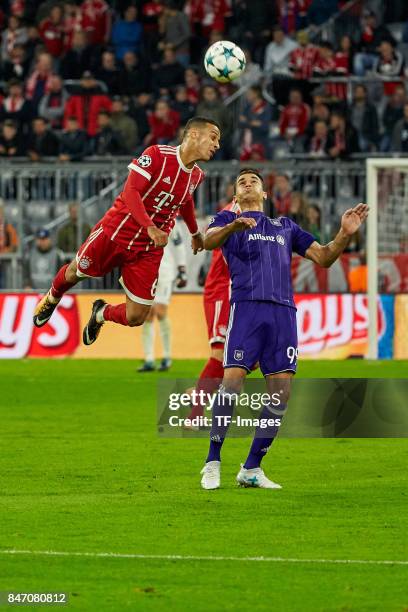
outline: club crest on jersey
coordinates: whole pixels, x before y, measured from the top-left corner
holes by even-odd
[[[283,236],[279,234],[278,234],[276,238],[276,240],[280,245],[284,245],[285,244],[285,240]]]
[[[144,168],[150,166],[150,165],[152,161],[151,157],[148,155],[141,155],[137,160],[138,164],[142,167]]]
[[[81,258],[79,262],[79,267],[83,270],[85,270],[89,268],[92,262],[92,261],[89,257],[85,256]]]
[[[277,219],[270,219],[271,224],[275,225],[276,226],[282,226],[281,222]]]
[[[235,350],[234,353],[234,359],[238,361],[240,361],[242,360],[244,356],[244,352],[241,350]]]

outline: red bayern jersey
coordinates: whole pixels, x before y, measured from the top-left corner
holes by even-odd
[[[147,248],[152,242],[145,228],[136,221],[130,211],[130,200],[133,192],[139,192],[144,207],[153,224],[169,234],[174,226],[176,216],[180,213],[185,220],[192,234],[197,230],[194,213],[194,204],[192,195],[197,187],[204,179],[204,173],[196,163],[192,169],[187,168],[180,158],[179,147],[163,145],[155,145],[147,148],[139,158],[132,161],[128,166],[130,171],[123,190],[116,199],[113,205],[107,212],[101,221],[104,231],[112,240],[128,250],[136,250],[143,246]]]
[[[319,56],[319,52],[317,47],[311,44],[304,47],[299,47],[290,53],[289,68],[296,79],[302,79],[307,80],[312,77],[314,66],[317,61]]]
[[[221,248],[213,249],[213,253],[209,270],[206,279],[204,289],[204,299],[207,301],[229,301],[230,297],[230,274]],[[228,210],[239,213],[240,211],[239,205],[235,202],[231,202],[221,210]]]

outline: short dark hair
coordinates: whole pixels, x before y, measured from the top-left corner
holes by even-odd
[[[235,185],[241,175],[246,174],[253,174],[257,176],[261,181],[262,185],[264,182],[264,180],[262,175],[257,169],[249,167],[245,167],[247,168],[242,168],[238,174],[235,180]]]
[[[220,130],[220,126],[217,121],[213,120],[213,119],[202,116],[195,116],[188,120],[185,127],[184,132],[184,136],[188,133],[191,128],[198,127],[202,127],[208,124],[214,125],[216,127]]]

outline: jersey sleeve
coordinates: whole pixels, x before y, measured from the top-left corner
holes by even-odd
[[[180,215],[183,219],[187,226],[191,234],[196,234],[198,231],[198,227],[196,219],[195,212],[194,201],[191,195],[180,208]]]
[[[291,220],[288,219],[291,228],[292,238],[292,250],[300,255],[304,257],[307,250],[311,245],[316,240],[314,236],[308,232],[300,228],[301,227]]]
[[[129,177],[131,177],[134,185],[139,187],[141,191],[145,190],[152,180],[152,178],[161,166],[161,154],[157,146],[150,146],[144,150],[142,154],[137,158],[133,159],[131,163],[128,165],[129,173]]]
[[[223,210],[215,215],[211,220],[207,229],[207,231],[214,228],[222,227],[233,221],[236,217],[235,213],[228,211]]]

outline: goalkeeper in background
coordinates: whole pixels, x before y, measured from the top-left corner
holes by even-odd
[[[163,356],[158,370],[162,372],[168,370],[171,366],[171,328],[168,316],[168,307],[172,294],[174,282],[177,288],[183,288],[187,285],[186,266],[186,252],[181,232],[177,222],[170,235],[168,244],[165,248],[160,266],[154,302],[150,312],[142,328],[142,340],[145,362],[138,368],[138,372],[153,372],[156,368],[154,357],[154,345],[155,337],[154,318],[158,320],[163,351]]]

